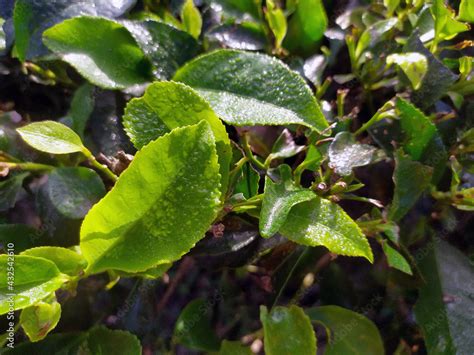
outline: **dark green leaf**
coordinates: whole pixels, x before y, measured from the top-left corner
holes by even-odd
[[[321,323],[331,332],[328,335],[330,339],[325,351],[326,355],[337,355],[341,354],[354,355],[364,354],[379,355],[385,353],[382,339],[376,326],[368,319],[364,316],[360,314],[338,306],[323,306],[307,309],[306,311],[311,321]]]
[[[260,319],[263,325],[264,333],[264,341],[265,353],[269,355],[288,355],[292,354],[311,355],[316,354],[316,337],[310,320],[301,308],[293,305],[287,308],[278,306],[274,307],[269,313],[264,305],[260,307]]]
[[[48,54],[48,49],[42,44],[42,35],[45,30],[52,26],[61,22],[66,19],[82,15],[101,16],[113,18],[119,17],[123,14],[135,4],[135,0],[110,1],[104,0],[82,0],[79,2],[72,2],[68,0],[54,0],[42,1],[16,0],[14,12],[14,21],[16,40],[16,53],[21,60],[30,59]]]
[[[410,52],[417,52],[425,56],[428,61],[428,69],[426,74],[419,89],[413,92],[412,97],[413,103],[418,107],[425,109],[432,105],[441,97],[445,94],[448,89],[456,80],[457,76],[453,73],[436,58],[431,53],[422,43],[419,38],[419,33],[416,31],[412,33],[403,49],[403,53]]]
[[[357,143],[353,135],[349,132],[341,132],[336,135],[334,140],[332,141],[328,151],[330,164],[334,169],[337,174],[345,176],[351,174],[354,167],[364,166],[376,162],[383,156],[381,151],[375,147],[370,145]]]
[[[389,212],[390,220],[399,221],[414,205],[423,192],[429,185],[432,177],[433,169],[430,167],[412,160],[407,156],[403,155],[402,151],[397,151],[395,159],[395,170],[393,176],[393,180],[395,184],[394,196]]]
[[[220,343],[211,326],[210,320],[212,308],[212,304],[208,303],[203,299],[196,299],[191,302],[184,308],[179,317],[175,326],[174,335],[178,343],[192,349],[203,351],[215,351],[219,350]]]
[[[273,145],[271,155],[268,159],[288,158],[293,156],[304,150],[305,146],[300,146],[295,144],[294,140],[290,131],[285,128],[280,135]]]
[[[203,97],[207,99],[217,114],[227,123],[239,126],[252,125],[278,125],[301,124],[319,130],[324,130],[328,125],[311,91],[302,78],[277,59],[265,55],[231,50],[220,50],[199,57],[188,63],[177,72],[174,79],[185,83],[196,89]]]
[[[20,344],[15,344],[15,347],[4,352],[7,355],[22,355],[26,354],[45,355],[55,354],[62,355],[77,354],[81,345],[87,338],[87,333],[75,333],[51,334],[43,340],[38,342],[24,342]]]
[[[23,181],[30,173],[21,173],[10,177],[6,180],[0,182],[0,211],[5,211],[13,207],[16,202],[20,192],[22,189]]]
[[[132,35],[142,50],[154,66],[153,73],[155,77],[160,80],[166,80],[170,79],[178,68],[197,54],[198,50],[198,43],[191,35],[167,24],[162,22],[148,20],[143,22],[131,21],[123,21],[122,23]]]
[[[252,166],[249,162],[243,165],[241,172],[241,175],[234,189],[234,194],[242,193],[245,198],[249,198],[258,194],[260,175]]]
[[[4,246],[9,243],[13,243],[15,247],[15,253],[19,253],[25,250],[36,246],[41,239],[42,231],[36,229],[30,226],[23,224],[0,224],[0,241]]]
[[[88,271],[93,274],[110,268],[130,272],[140,272],[159,264],[168,263],[178,259],[200,240],[216,216],[220,203],[220,182],[219,167],[214,138],[208,123],[203,121],[199,124],[175,129],[170,133],[157,139],[138,152],[130,166],[120,177],[113,189],[97,204],[91,210],[84,220],[81,231],[81,250],[89,264]]]
[[[82,167],[68,167],[66,168],[58,168],[52,171],[48,176],[48,180],[40,189],[39,195],[43,204],[48,203],[63,216],[72,219],[83,219],[93,205],[99,201],[104,196],[106,192],[103,182],[96,172],[90,169]]]
[[[298,204],[292,208],[285,223],[280,230],[281,234],[293,241],[300,244],[312,246],[322,245],[329,249],[333,253],[350,256],[362,256],[371,262],[373,261],[373,254],[366,238],[355,222],[338,205],[320,197],[316,197],[316,199]]]
[[[62,286],[67,280],[66,276],[61,273],[53,262],[42,258],[22,255],[16,255],[12,264],[12,257],[7,255],[0,255],[0,265],[2,265],[2,271],[0,274],[0,314],[4,314],[8,312],[11,306],[16,310],[22,309],[33,305],[48,296]],[[7,278],[7,271],[14,270],[15,277],[13,283],[9,282]]]
[[[297,187],[294,183],[292,177],[291,168],[287,165],[279,165],[280,181],[274,183],[267,175],[265,182],[265,192],[260,215],[259,229],[262,236],[267,238],[272,236],[278,232],[285,222],[292,207],[302,202],[310,200],[317,197],[315,193],[308,189]]]
[[[415,308],[416,319],[424,334],[428,353],[435,354],[470,354],[474,346],[474,339],[470,328],[474,321],[472,310],[474,306],[474,286],[472,282],[474,275],[474,270],[468,258],[452,246],[440,239],[435,239],[425,246],[422,252],[423,257],[419,259],[419,266],[425,281],[419,292],[419,298]]]
[[[76,90],[73,97],[69,111],[67,115],[66,120],[71,120],[70,125],[75,132],[81,137],[83,137],[86,124],[94,108],[95,97],[94,92],[95,90],[93,86],[87,83],[85,83]]]
[[[151,77],[151,64],[132,36],[122,24],[103,18],[81,16],[67,20],[45,31],[43,36],[43,40],[47,47],[71,65],[82,75],[92,83],[101,87],[112,89],[122,89],[137,84],[145,83]]]

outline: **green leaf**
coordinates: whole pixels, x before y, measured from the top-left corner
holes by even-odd
[[[83,257],[77,253],[71,250],[64,248],[52,246],[46,246],[42,247],[38,247],[30,249],[24,251],[19,255],[24,255],[42,258],[52,261],[57,267],[61,273],[66,274],[72,276],[77,276],[87,265],[87,263]]]
[[[286,221],[292,207],[304,201],[308,201],[317,197],[315,193],[308,189],[298,187],[293,183],[291,169],[288,165],[284,164],[279,166],[280,180],[275,184],[267,175],[265,182],[265,191],[260,214],[259,228],[261,234],[264,238],[268,238],[277,233]]]
[[[468,21],[466,22],[474,23],[474,4],[472,1],[468,0],[461,0],[459,7],[459,14],[458,18],[463,21]]]
[[[65,275],[62,275],[54,263],[45,259],[31,256],[19,255],[14,256],[14,261],[12,261],[13,257],[8,255],[0,255],[0,264],[3,270],[0,274],[0,314],[4,314],[8,312],[11,305],[16,310],[22,309],[33,305],[48,296],[62,286],[67,279]],[[7,272],[14,271],[14,279],[13,284],[7,277]]]
[[[197,42],[191,35],[172,26],[162,22],[148,20],[143,22],[133,21],[123,21],[121,22],[135,39],[139,46],[154,66],[153,71],[154,77],[160,80],[166,80],[170,79],[178,68],[197,54],[199,47]]]
[[[40,1],[20,0],[16,0],[13,14],[15,31],[15,51],[20,60],[31,59],[48,54],[48,50],[44,45],[42,41],[42,35],[45,30],[54,25],[61,22],[66,19],[82,15],[101,16],[113,18],[119,17],[135,4],[135,0],[125,0],[117,2],[112,1],[90,0],[82,0],[79,2],[72,2],[68,0],[49,0],[46,2]]]
[[[102,180],[96,172],[90,169],[82,167],[66,167],[64,168],[58,168],[52,171],[48,176],[48,180],[41,188],[38,196],[44,204],[48,203],[63,216],[73,219],[83,219],[93,205],[99,201],[106,193],[105,187]]]
[[[406,260],[397,250],[392,247],[385,241],[382,242],[383,251],[387,258],[387,262],[389,266],[399,270],[410,275],[412,275],[413,274],[411,268],[409,264]]]
[[[17,129],[17,131],[26,143],[38,150],[52,154],[65,154],[78,152],[82,152],[86,149],[83,145],[80,137],[72,130],[68,127],[58,122],[45,120],[47,121],[35,122]]]
[[[244,345],[239,341],[233,341],[223,340],[220,349],[218,353],[220,355],[253,355],[253,353],[249,347]]]
[[[5,211],[13,207],[14,207],[23,184],[24,179],[30,174],[26,172],[12,176],[6,180],[0,182],[0,211]]]
[[[280,8],[276,6],[273,0],[267,0],[266,3],[267,8],[265,14],[268,24],[275,38],[275,47],[280,48],[284,38],[287,32],[287,23],[286,18],[284,12]]]
[[[291,51],[300,51],[305,55],[310,54],[317,48],[319,41],[323,38],[328,22],[326,13],[322,0],[299,0],[296,5],[295,11],[292,15],[288,22],[288,33],[284,43],[284,47]]]
[[[277,59],[261,54],[229,50],[219,50],[199,57],[183,66],[175,75],[174,80],[180,81],[196,89],[211,105],[218,116],[228,123],[236,126],[255,125],[279,125],[300,124],[318,130],[324,130],[328,125],[311,91],[302,78]]]
[[[134,335],[126,331],[118,330],[112,330],[102,326],[98,326],[89,331],[88,334],[87,340],[83,345],[88,351],[85,353],[96,354],[113,354],[142,355],[142,348],[139,339]]]
[[[20,324],[30,340],[30,341],[35,342],[39,341],[45,338],[51,330],[53,330],[59,322],[61,314],[61,306],[55,299],[52,303],[40,302],[23,310],[20,315]]]
[[[431,181],[433,170],[432,168],[412,160],[407,156],[405,156],[400,150],[396,152],[395,161],[395,168],[393,178],[395,185],[393,201],[389,211],[389,218],[395,221],[399,221],[414,205],[423,192],[429,185]]]
[[[219,351],[220,343],[211,326],[210,318],[211,316],[212,306],[206,303],[205,299],[196,299],[185,306],[176,323],[174,333],[176,340],[176,342],[189,348],[202,351]]]
[[[428,353],[433,354],[470,354],[474,346],[474,339],[470,330],[474,321],[474,315],[472,311],[474,304],[474,286],[472,282],[474,275],[474,269],[469,259],[458,250],[442,240],[438,238],[429,242],[420,253],[424,256],[418,259],[420,270],[426,281],[419,291],[419,297],[414,309],[417,322],[420,326],[425,336],[425,341]]]
[[[5,21],[4,19],[0,18],[0,53],[1,53],[5,50],[6,46],[6,36],[4,31],[3,28]]]
[[[293,354],[308,355],[312,355],[316,354],[317,347],[315,334],[309,318],[300,307],[293,305],[289,307],[284,307],[278,306],[273,308],[269,314],[265,306],[260,306],[260,319],[263,325],[264,333],[264,343],[265,353],[269,355],[288,355]]]
[[[428,68],[428,64],[427,60],[425,56],[419,53],[413,52],[414,53],[390,54],[387,58],[387,64],[390,65],[394,63],[398,65],[403,71],[410,81],[414,89],[416,90],[420,88],[422,81],[426,73]]]
[[[145,83],[151,77],[151,64],[132,36],[122,24],[103,18],[81,16],[67,20],[46,30],[43,35],[43,41],[47,47],[71,65],[90,82],[100,87],[112,89],[122,89],[133,85]]]
[[[120,177],[113,189],[97,204],[90,210],[83,223],[81,231],[81,250],[89,264],[88,271],[92,273],[113,269],[129,272],[140,272],[157,265],[177,260],[201,239],[215,217],[220,206],[220,177],[214,138],[208,122],[203,121],[197,125],[178,128],[150,143],[137,153],[129,167]]]
[[[285,223],[280,230],[280,233],[289,239],[297,243],[305,245],[314,246],[320,245],[325,247],[334,253],[350,256],[362,256],[373,263],[373,254],[366,238],[356,223],[338,205],[320,197],[317,197],[310,201],[300,203],[292,208]]]
[[[131,100],[127,105],[123,118],[125,130],[134,144],[138,149],[175,128],[195,124],[203,120],[208,122],[215,136],[217,152],[219,156],[220,171],[222,178],[222,189],[226,192],[230,160],[232,152],[228,136],[225,127],[206,101],[199,96],[194,90],[184,84],[173,82],[157,82],[148,87],[143,97]]]
[[[197,39],[201,33],[202,21],[201,15],[199,11],[195,6],[193,0],[185,0],[185,1],[181,10],[181,17],[183,24],[185,30],[195,38]]]
[[[396,109],[400,119],[401,127],[405,137],[403,148],[410,156],[414,160],[419,160],[422,156],[424,151],[437,133],[436,127],[422,112],[405,100],[397,96],[396,105]]]
[[[345,176],[350,175],[354,167],[364,166],[378,161],[382,156],[381,151],[375,147],[370,145],[357,143],[354,136],[349,132],[341,132],[336,135],[334,140],[330,144],[328,152],[329,156],[330,166],[334,168],[335,172],[340,175]]]
[[[383,2],[385,7],[386,7],[388,12],[388,16],[392,16],[392,15],[398,7],[400,4],[400,0],[384,0]]]
[[[330,355],[342,354],[349,355],[370,354],[377,355],[385,353],[382,339],[378,330],[374,323],[361,314],[343,308],[338,306],[323,306],[307,309],[306,311],[311,321],[321,323],[329,330],[328,335],[330,339],[325,349],[325,354]]]

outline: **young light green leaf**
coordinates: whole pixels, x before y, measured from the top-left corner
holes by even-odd
[[[322,323],[328,331],[329,341],[325,349],[325,354],[330,355],[347,354],[347,355],[370,354],[383,354],[385,353],[382,339],[378,330],[374,323],[364,316],[360,314],[338,306],[321,306],[307,309],[306,313],[313,322]]]
[[[35,304],[49,295],[61,287],[64,282],[67,281],[67,277],[61,273],[53,262],[45,259],[31,256],[21,255],[14,256],[14,262],[12,256],[4,254],[0,256],[0,265],[2,265],[2,271],[0,274],[0,315],[9,312],[11,306],[15,310],[23,309]],[[11,271],[15,273],[15,278],[13,282],[8,280],[7,273]]]
[[[197,54],[199,49],[198,42],[189,34],[163,22],[149,20],[141,22],[128,20],[121,22],[135,39],[139,46],[150,60],[153,65],[153,71],[154,77],[160,80],[166,80],[170,79],[178,68]]]
[[[287,23],[285,15],[283,11],[277,6],[275,4],[273,0],[267,0],[266,2],[267,8],[265,14],[268,24],[275,38],[275,46],[277,49],[281,47],[284,38],[287,32]]]
[[[410,266],[406,259],[395,249],[388,244],[388,242],[384,241],[382,243],[383,251],[387,258],[387,262],[389,266],[399,270],[410,275],[412,275],[413,274]]]
[[[300,307],[293,305],[289,307],[284,307],[278,306],[273,308],[270,313],[265,306],[260,306],[260,319],[263,325],[264,335],[264,343],[265,353],[269,355],[302,354],[300,355],[315,355],[317,350],[315,333],[309,318]]]
[[[129,272],[140,272],[157,265],[177,260],[201,239],[215,217],[220,206],[220,180],[218,158],[216,153],[214,136],[207,122],[201,120],[199,124],[176,129],[152,142],[139,151],[127,170],[122,174],[113,189],[97,204],[93,207],[84,220],[81,231],[81,249],[89,265],[87,272],[96,273],[109,269],[114,269]]]
[[[15,204],[22,188],[23,183],[24,179],[29,175],[28,171],[23,173],[17,174],[10,177],[6,180],[0,182],[0,211],[5,211],[15,206]]]
[[[416,161],[411,160],[408,156],[405,156],[400,150],[396,152],[395,161],[395,168],[393,176],[395,187],[393,200],[389,212],[389,217],[395,221],[399,221],[414,205],[423,192],[429,185],[432,177],[433,169]]]
[[[234,189],[234,193],[237,194],[241,193],[247,199],[252,197],[258,194],[259,184],[260,180],[260,176],[259,172],[254,169],[250,163],[247,163],[242,166],[240,176],[236,184]]]
[[[328,21],[325,9],[322,0],[298,0],[296,4],[295,10],[288,22],[288,33],[284,42],[284,47],[291,51],[300,51],[305,55],[311,54],[313,50],[317,48],[319,42],[322,38],[327,27]]]
[[[386,7],[388,12],[388,16],[392,16],[393,14],[400,4],[400,0],[384,0],[383,2],[385,7]]]
[[[195,91],[191,88],[181,83],[173,82],[155,82],[147,88],[143,97],[131,100],[126,107],[123,118],[125,130],[137,149],[141,149],[145,145],[175,128],[199,123],[202,119],[208,121],[214,134],[216,141],[229,145],[230,141],[227,134],[224,126],[207,102]]]
[[[328,150],[330,165],[334,169],[337,174],[344,176],[350,175],[354,167],[364,166],[376,162],[383,156],[381,151],[375,147],[370,145],[357,143],[353,135],[349,132],[339,132],[331,143]]]
[[[201,15],[199,11],[195,6],[193,0],[185,0],[185,1],[181,10],[181,17],[183,24],[185,30],[195,38],[197,39],[201,33],[202,21]]]
[[[57,267],[61,273],[66,274],[72,276],[77,276],[80,272],[86,268],[87,264],[86,260],[80,255],[72,250],[60,247],[50,246],[45,246],[43,247],[38,247],[30,249],[24,251],[19,255],[24,255],[43,258],[52,261]]]
[[[318,197],[315,193],[308,189],[298,187],[293,183],[291,168],[284,164],[279,166],[280,182],[274,183],[267,175],[265,182],[265,191],[260,214],[259,228],[261,235],[265,238],[269,238],[278,232],[285,222],[292,207],[302,202],[310,200]]]
[[[385,37],[389,32],[398,22],[398,18],[388,18],[390,19],[381,20],[376,22],[367,28],[362,34],[357,44],[355,51],[355,55],[358,59],[364,51],[377,43]]]
[[[345,213],[343,209],[336,204],[320,197],[316,197],[315,199],[305,202],[300,203],[293,207],[290,212],[285,223],[280,230],[280,233],[289,239],[300,244],[312,246],[324,246],[332,252],[338,254],[350,256],[360,256],[364,257],[371,262],[373,262],[373,254],[366,238],[356,223]]]
[[[174,80],[181,81],[196,89],[211,105],[218,116],[228,123],[236,126],[255,125],[278,125],[301,124],[319,131],[325,129],[328,125],[311,91],[302,78],[277,59],[261,54],[229,50],[219,50],[199,57],[183,66],[175,75]]]
[[[53,330],[59,322],[61,314],[61,306],[55,299],[52,303],[44,302],[40,302],[27,308],[23,309],[20,315],[20,322],[21,326],[27,335],[31,342],[36,342],[45,338],[51,330]]]
[[[16,0],[13,14],[15,31],[15,51],[20,60],[31,59],[38,57],[44,56],[49,53],[42,41],[42,35],[45,30],[54,25],[61,22],[66,19],[82,15],[101,16],[112,18],[117,18],[123,14],[134,5],[135,0],[110,1],[92,0],[82,0],[79,2],[72,2],[68,0],[48,0],[46,3],[41,1],[20,0]]]
[[[474,3],[470,0],[461,0],[459,7],[459,14],[458,18],[463,21],[474,23]]]
[[[209,123],[216,141],[216,147],[219,158],[220,171],[222,178],[222,188],[224,192],[227,188],[228,171],[232,153],[229,139],[225,127],[206,101],[202,98],[192,89],[184,84],[173,82],[157,82],[148,87],[143,97],[131,100],[126,107],[123,118],[125,130],[134,144],[138,149],[175,128],[195,124],[204,119]]]
[[[397,96],[396,105],[396,111],[400,118],[401,127],[405,137],[405,143],[403,146],[404,150],[410,155],[413,160],[419,160],[422,156],[424,151],[437,132],[436,126],[419,110],[414,106],[405,100]]]
[[[204,299],[196,299],[187,304],[181,313],[175,325],[174,335],[176,342],[185,346],[191,349],[202,351],[219,351],[220,343],[211,326],[211,314],[212,308],[208,305]]]
[[[38,150],[52,154],[65,154],[79,152],[84,152],[85,148],[79,136],[72,130],[68,127],[60,123],[53,121],[42,121],[32,123],[17,129],[17,131],[26,143]]]
[[[424,256],[419,259],[419,267],[425,281],[419,292],[419,297],[414,309],[417,321],[423,331],[428,353],[433,354],[470,354],[474,346],[474,339],[470,330],[474,320],[474,315],[472,311],[474,304],[474,285],[472,281],[474,277],[474,269],[470,260],[465,255],[449,244],[439,238],[429,242],[420,253]]]
[[[142,355],[142,348],[139,339],[134,335],[129,332],[120,330],[112,330],[102,326],[99,326],[92,329],[88,332],[87,342],[82,346],[89,350],[85,353],[96,354],[116,354],[119,348],[119,353],[130,355]]]
[[[428,65],[427,60],[425,56],[419,53],[413,52],[414,53],[390,54],[387,58],[387,64],[390,65],[395,63],[401,68],[410,81],[414,89],[416,90],[420,88],[422,81],[427,71]]]
[[[122,89],[133,85],[145,83],[151,76],[151,64],[132,36],[122,24],[103,18],[82,16],[67,20],[46,30],[43,35],[43,41],[47,47],[71,65],[90,82],[100,87],[112,89]]]
[[[48,180],[39,190],[37,197],[44,207],[48,204],[63,216],[72,219],[83,219],[93,205],[99,201],[106,193],[106,189],[102,180],[96,172],[90,169],[82,167],[65,167],[53,170],[48,176]]]
[[[443,0],[434,0],[431,9],[435,24],[435,40],[439,41],[442,40],[448,40],[454,38],[458,34],[462,32],[467,31],[471,28],[469,25],[456,20],[455,17],[454,11],[446,6]]]

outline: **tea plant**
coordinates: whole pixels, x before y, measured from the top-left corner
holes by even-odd
[[[449,2],[408,0],[360,1],[274,0],[134,1],[0,0],[0,74],[2,78],[0,98],[0,247],[0,310],[3,317],[2,353],[67,354],[213,353],[226,354],[375,354],[392,353],[469,354],[474,348],[472,330],[474,305],[472,215],[474,199],[472,155],[474,151],[472,45],[470,23],[474,22],[474,8],[469,0]]]

